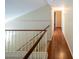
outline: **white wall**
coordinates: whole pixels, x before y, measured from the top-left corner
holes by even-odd
[[[19,28],[24,29],[36,29],[34,28],[39,29],[43,29],[48,25],[50,25],[50,21],[51,17],[50,15],[51,15],[50,11],[50,7],[51,6],[47,5],[45,6],[44,6],[34,11],[27,14],[21,16],[9,22],[5,25],[6,28],[13,29],[21,29]]]
[[[70,49],[71,53],[73,53],[73,0],[64,0],[65,7],[64,18],[64,31],[65,37]]]

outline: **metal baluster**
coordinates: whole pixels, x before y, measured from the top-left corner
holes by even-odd
[[[40,42],[40,59],[42,59],[42,54],[41,56],[42,48],[42,39]]]
[[[11,32],[10,30],[9,42],[9,51],[11,51]]]
[[[5,36],[6,36],[5,39],[5,49],[6,47],[5,51],[7,51],[7,46],[8,48],[7,41],[7,31],[4,32],[6,33]]]
[[[36,47],[36,59],[38,59],[38,44]],[[38,37],[37,35],[36,42],[38,38]]]
[[[40,53],[41,51],[41,40],[40,42]],[[41,53],[40,55],[40,59],[41,59]]]
[[[7,36],[6,38],[7,32],[5,30],[5,52],[6,50],[6,46],[7,48],[6,42]]]
[[[23,40],[24,38],[25,39],[25,32],[24,30],[23,32]],[[24,50],[22,51],[27,51],[25,49],[25,45],[24,47]],[[25,44],[25,42],[26,41],[24,39],[24,42]]]
[[[6,39],[7,51],[8,53],[8,45],[9,47],[8,42],[8,30],[6,36],[7,38]]]
[[[15,50],[16,48],[16,43],[17,37],[16,39],[17,35],[17,31],[15,31]]]
[[[11,35],[11,30],[10,33],[10,52],[12,48],[11,45],[11,38],[12,40]]]
[[[20,32],[21,34],[20,34],[20,39],[19,40],[21,41],[23,37],[23,31],[22,32]],[[21,48],[20,51],[23,51],[23,49],[24,47]],[[22,43],[23,43],[23,40]],[[20,40],[21,39],[21,40]]]
[[[40,55],[39,46],[39,42],[38,44],[38,51]],[[38,57],[39,59],[39,54]]]
[[[32,59],[34,58],[34,50],[32,53]],[[34,43],[34,38],[32,41],[32,46]],[[33,36],[35,36],[35,32],[33,32]]]
[[[27,51],[28,47],[29,46],[25,45],[25,51]],[[25,31],[25,39],[27,39],[26,37],[27,33]],[[25,43],[27,43],[27,40],[26,41]]]
[[[10,42],[11,49],[10,47],[11,51],[11,53],[13,48],[12,43],[13,39],[12,38],[13,34],[12,36],[12,30],[10,36],[11,37]]]
[[[42,41],[41,39],[41,43],[40,41],[41,45],[40,43],[41,49],[40,49],[42,53]],[[41,59],[42,59],[42,56],[40,54]]]
[[[46,52],[47,52],[48,44],[48,40],[49,38],[47,38],[46,43]],[[46,36],[48,37],[48,32],[47,30],[47,35]],[[47,53],[46,54],[46,59],[47,59]]]
[[[36,59],[36,46],[35,49],[34,53],[35,59]],[[34,39],[34,44],[36,41],[36,36]],[[36,34],[36,33],[35,32],[35,34]]]
[[[27,42],[26,49],[26,53],[29,49],[28,44]]]
[[[39,53],[40,51],[40,44],[41,40],[39,43]],[[39,59],[40,59],[40,53],[39,55]]]
[[[8,39],[7,35],[7,31],[5,31],[5,51],[7,51],[8,46],[7,39]]]
[[[12,39],[13,37],[12,41],[13,40],[12,44],[13,48],[13,52],[15,47],[15,45],[14,47],[15,43],[14,45],[15,41],[14,42],[15,38],[15,33],[16,32],[12,31]]]
[[[20,38],[19,34],[20,36],[20,31],[17,31],[17,40],[16,38],[17,42],[16,41],[17,45],[16,47],[17,49],[21,46],[18,44],[20,44],[19,40],[20,42]]]
[[[17,37],[16,35],[17,40],[16,38],[17,41],[16,42],[17,44],[16,49],[18,45],[19,47],[19,42],[18,44],[19,40],[19,31],[17,31]],[[19,57],[19,55],[16,56]]]
[[[10,32],[9,30],[8,42],[8,53],[10,50]]]
[[[11,49],[13,52],[13,30],[11,33],[11,44],[12,46],[11,45],[12,49]]]
[[[44,58],[46,58],[47,46],[47,32],[46,32],[44,37],[45,39],[45,43],[44,46],[45,44],[44,54]]]
[[[19,31],[17,31],[16,40],[16,45],[17,43],[16,48],[20,45],[18,45],[19,37]]]
[[[14,51],[15,49],[15,44],[16,40],[15,42],[16,38],[16,31],[14,31],[15,35],[14,36]]]
[[[43,41],[44,43],[44,52],[46,52],[46,33],[45,33]]]
[[[9,50],[10,52],[10,47],[11,41],[10,43],[11,37],[11,30],[9,33]]]

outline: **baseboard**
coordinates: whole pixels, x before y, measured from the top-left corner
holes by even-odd
[[[73,52],[72,52],[69,44],[67,40],[67,38],[65,34],[64,32],[64,36],[67,44],[70,52],[73,57]]]

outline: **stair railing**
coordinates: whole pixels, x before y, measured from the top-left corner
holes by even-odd
[[[8,52],[21,51],[27,52],[26,53],[23,59],[37,59],[39,56],[39,59],[43,59],[41,58],[46,59],[47,58],[47,45],[48,38],[47,37],[51,35],[47,34],[49,29],[50,32],[49,28],[49,24],[45,29],[41,30],[37,29],[30,30],[20,29],[7,29],[5,30],[6,34],[6,39],[5,37],[6,42],[5,40],[6,46],[6,50],[4,51]],[[26,38],[30,37],[29,40]],[[30,35],[27,34],[34,34],[29,36]],[[34,33],[29,33],[32,32]],[[46,55],[46,56],[45,56],[42,55]],[[44,56],[43,57],[42,57],[40,56]],[[24,39],[24,43],[23,41]]]
[[[32,55],[31,58],[34,58],[32,57],[33,55],[32,54],[33,52],[46,52],[46,50],[45,49],[47,49],[47,47],[45,48],[45,44],[43,44],[43,47],[39,47],[42,46],[42,43],[44,43],[44,41],[46,40],[46,44],[47,44],[47,40],[45,38],[43,38],[47,30],[46,29],[50,26],[48,26],[44,29],[45,31],[41,31],[41,34],[39,34],[39,37],[38,36],[35,37],[37,40],[34,41],[33,44],[32,44],[32,41],[31,44],[33,45],[31,47],[29,50],[26,54],[23,59],[27,59],[30,58],[29,56]],[[37,39],[36,37],[38,37]],[[42,40],[42,38],[44,39]],[[42,41],[40,42],[40,41]],[[41,42],[43,42],[41,43]],[[29,45],[28,45],[29,46]],[[47,45],[46,45],[47,46]],[[42,49],[43,48],[43,49]]]
[[[38,29],[29,29],[31,30],[27,29],[29,30],[23,29],[5,29],[5,51],[7,52],[20,51],[23,46],[24,48],[25,44],[26,46],[28,42],[33,40],[30,39],[32,39],[41,33],[41,31],[45,31],[46,30]]]
[[[18,51],[22,50],[23,47],[28,46],[29,42],[32,42],[34,38],[38,36],[38,35],[42,33],[42,32],[43,31],[47,31],[46,30],[42,30],[42,31],[40,30],[41,31],[41,32],[40,32],[36,35],[23,45],[16,51]]]

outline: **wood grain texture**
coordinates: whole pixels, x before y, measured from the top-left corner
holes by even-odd
[[[48,48],[48,59],[73,59],[67,44],[66,42],[63,34],[61,28],[56,28],[55,32],[54,32],[52,40],[51,40],[49,45]]]

